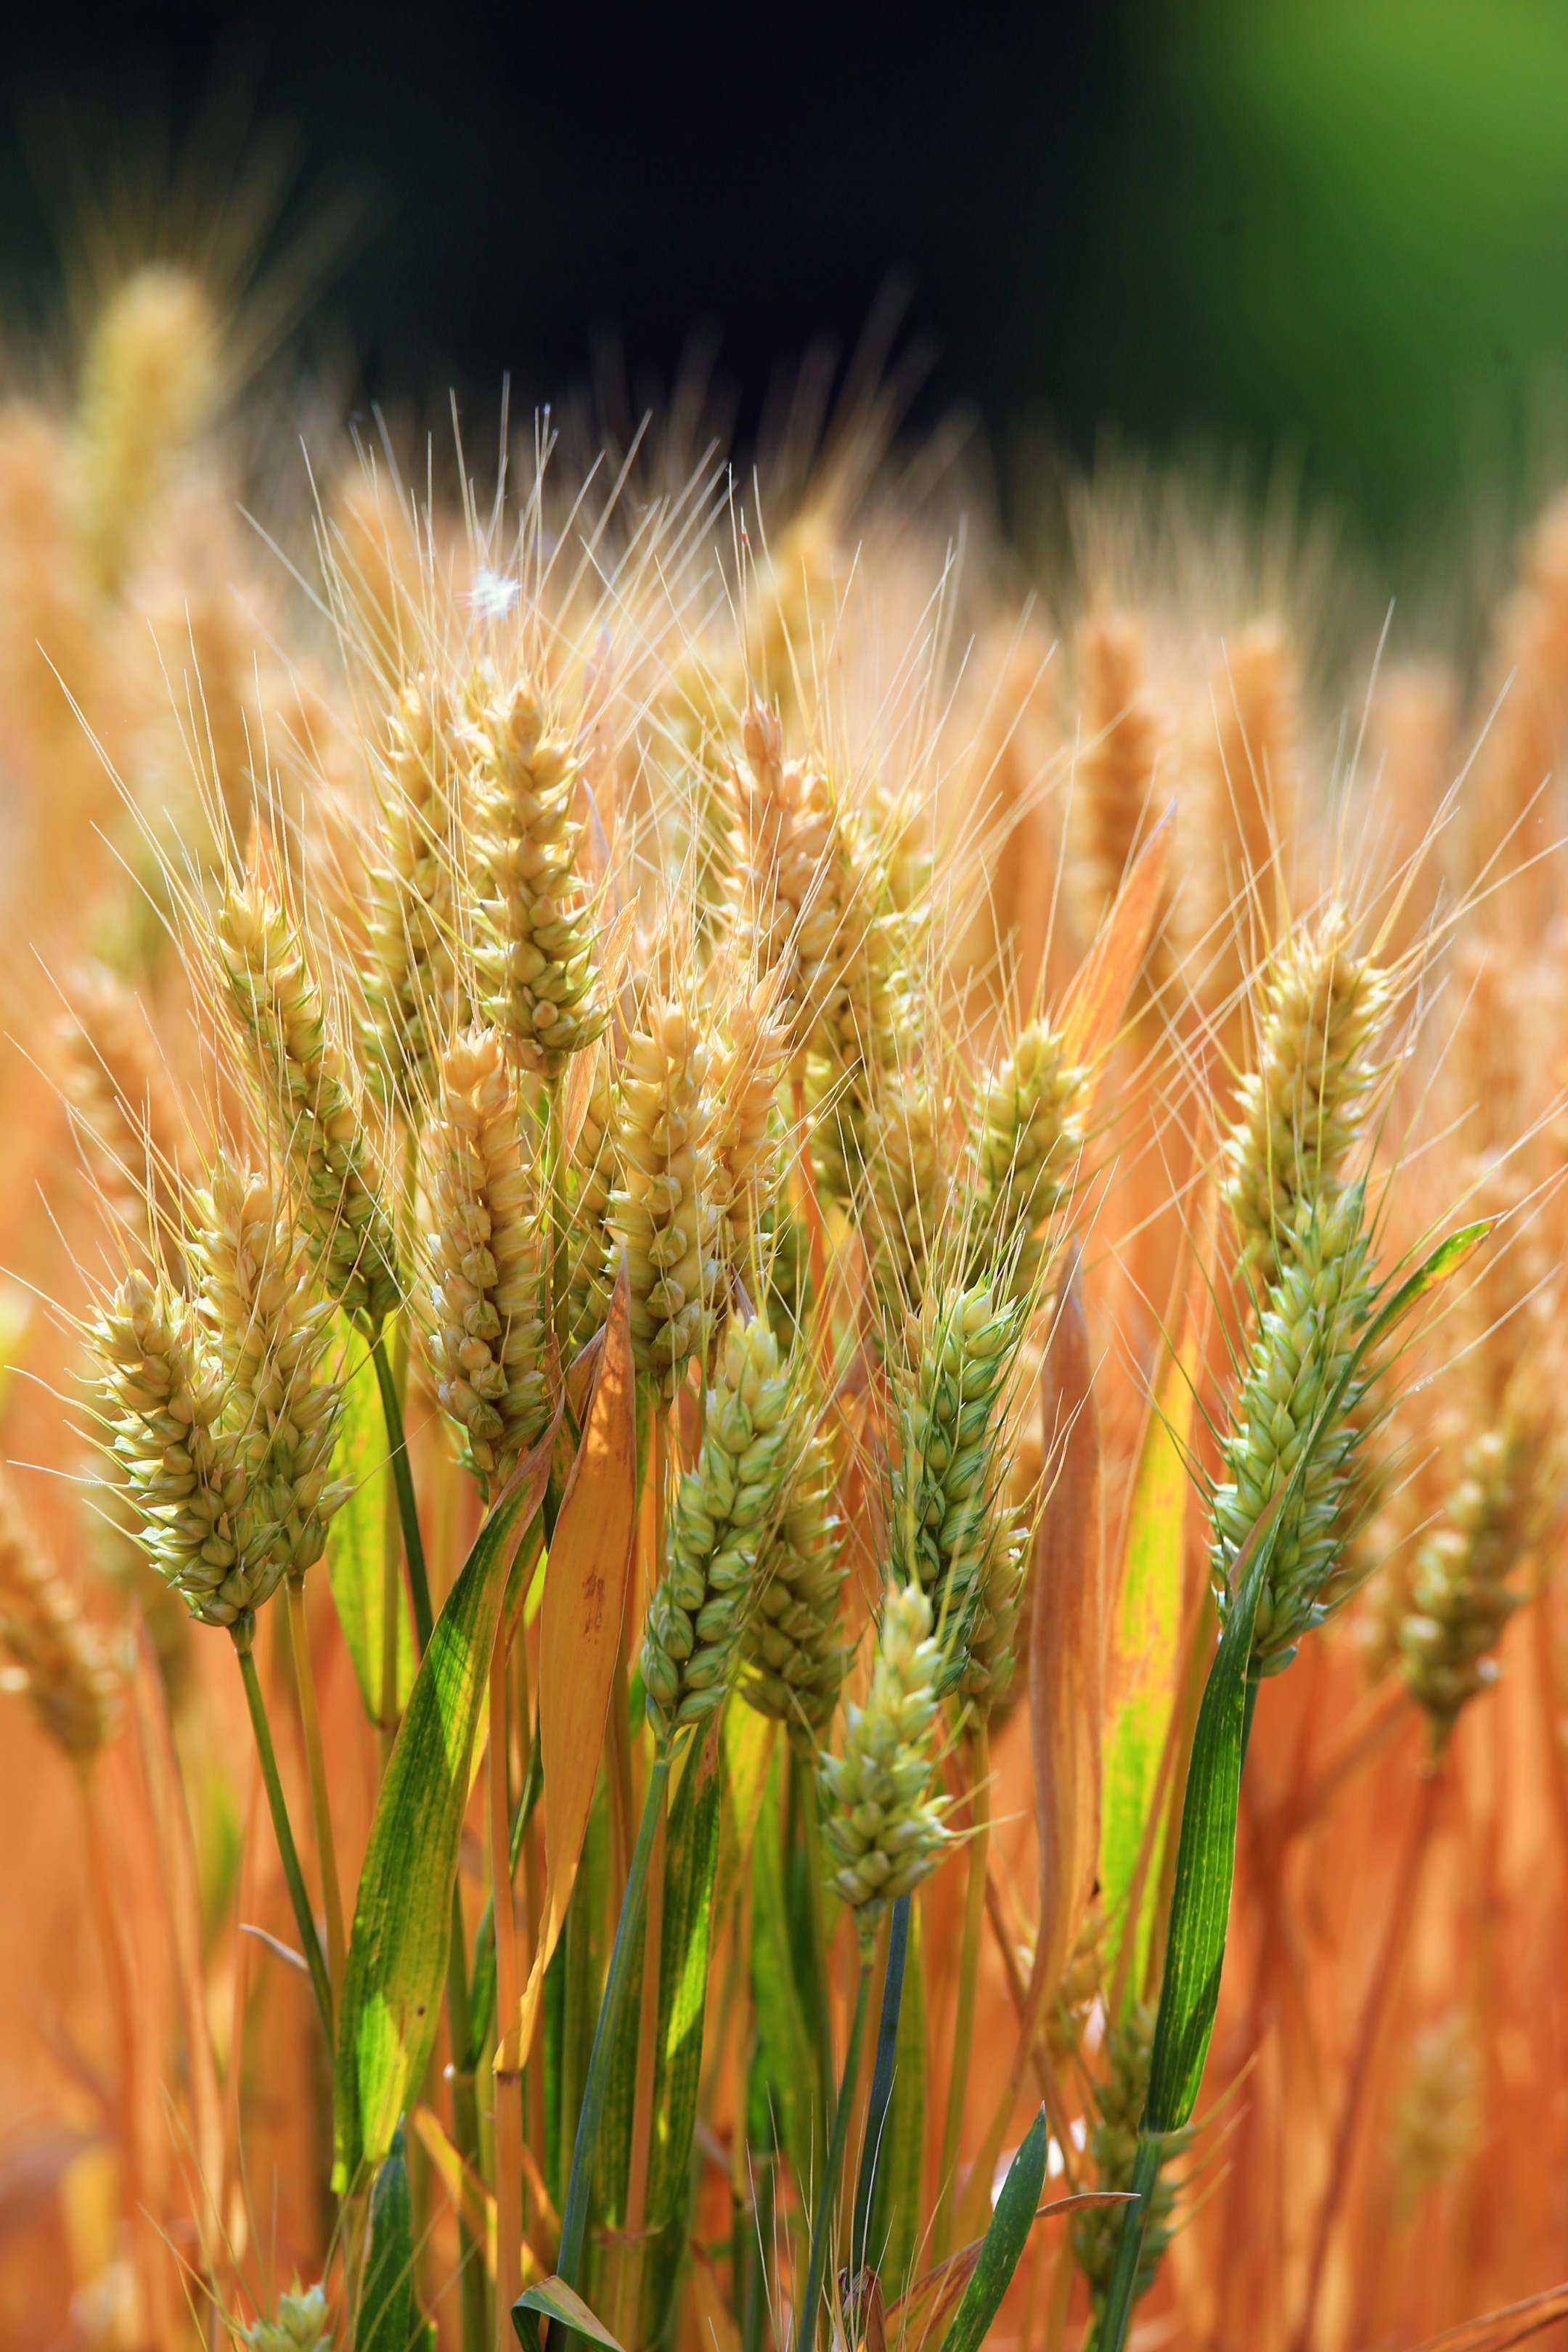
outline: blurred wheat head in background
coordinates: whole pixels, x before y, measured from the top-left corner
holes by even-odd
[[[743,482],[680,419],[603,447],[572,417],[502,424],[494,458],[353,445],[300,389],[300,493],[269,539],[237,516],[256,369],[311,274],[250,287],[231,227],[92,244],[70,391],[0,410],[5,1261],[0,1343],[0,1743],[18,1791],[0,1932],[0,2304],[9,2341],[480,2348],[541,2325],[622,2345],[1409,2345],[1568,2274],[1561,1926],[1568,1891],[1559,1336],[1565,1024],[1560,752],[1568,717],[1568,519],[1547,509],[1476,671],[1389,652],[1314,535],[1130,467],[1074,489],[1065,552],[1030,592],[943,452],[900,448],[893,391],[871,380]],[[1188,1857],[1225,1872],[1205,2011]]]

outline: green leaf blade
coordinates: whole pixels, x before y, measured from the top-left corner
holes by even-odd
[[[446,1969],[451,1906],[473,1742],[486,1693],[489,1653],[515,1536],[536,1505],[532,1480],[521,1478],[486,1521],[447,1601],[420,1666],[378,1800],[357,1895],[340,2016],[335,2073],[333,2186],[348,2191],[365,2166],[381,2163],[435,2042]]]
[[[328,1576],[335,1607],[366,1715],[374,1724],[381,1721],[385,1527],[391,1478],[380,1396],[374,1365],[367,1354],[345,1384],[343,1415],[333,1461],[334,1475],[352,1480],[352,1492],[330,1522],[327,1549]],[[416,1675],[412,1629],[400,1579],[397,1633],[396,1696],[399,1711],[406,1706]],[[362,1344],[345,1327],[345,1345],[357,1348]]]
[[[1128,2000],[1135,1998],[1145,1975],[1160,1878],[1161,1834],[1150,1853],[1135,1916],[1126,1916],[1146,1838],[1179,1682],[1181,1618],[1189,1481],[1185,1454],[1194,1403],[1190,1347],[1170,1360],[1153,1404],[1134,1481],[1114,1636],[1114,1655],[1122,1686],[1106,1737],[1099,1876],[1107,1916],[1118,1927],[1131,1964],[1122,1970]]]
[[[1046,2173],[1047,2137],[1043,2105],[1014,2159],[987,2228],[976,2264],[942,2344],[942,2352],[978,2352],[1016,2271],[1036,2216]]]

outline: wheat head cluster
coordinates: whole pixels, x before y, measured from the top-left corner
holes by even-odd
[[[1522,537],[1517,581],[1466,656],[1383,628],[1311,532],[1130,465],[1069,489],[1061,550],[1027,587],[948,446],[903,445],[875,383],[743,476],[683,409],[617,443],[544,410],[490,450],[342,436],[305,401],[236,384],[229,320],[196,271],[158,261],[101,294],[69,388],[0,407],[2,1290],[0,1299],[0,1739],[8,1798],[0,1968],[0,2327],[18,2346],[468,2352],[572,2337],[626,2348],[1246,2347],[1500,2346],[1568,2311],[1568,1678],[1558,1578],[1568,1476],[1557,1307],[1568,1141],[1568,939],[1557,772],[1568,724],[1568,506],[1548,504]]]

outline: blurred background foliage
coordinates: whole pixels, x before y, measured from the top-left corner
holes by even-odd
[[[763,419],[777,372],[819,337],[851,351],[890,278],[909,285],[902,334],[929,348],[919,419],[971,404],[1009,496],[1044,429],[1086,459],[1108,427],[1155,452],[1242,451],[1259,478],[1285,457],[1397,573],[1481,493],[1510,515],[1560,455],[1568,373],[1568,10],[1556,0],[1121,0],[1119,5],[1032,10],[1026,27],[921,8],[748,18],[686,11],[624,18],[576,10],[262,9],[237,38],[198,8],[36,12],[11,41],[4,71],[27,138],[0,142],[0,285],[13,310],[49,307],[50,204],[64,179],[53,100],[83,122],[188,125],[217,87],[245,90],[254,119],[293,130],[296,214],[347,185],[366,198],[366,226],[313,331],[359,398],[395,395],[442,415],[450,382],[484,415],[507,368],[523,403],[594,378],[638,403],[710,353],[743,446]]]

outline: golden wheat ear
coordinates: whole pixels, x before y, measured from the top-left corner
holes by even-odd
[[[0,1478],[0,1647],[10,1663],[0,1674],[0,1685],[24,1696],[43,1730],[68,1757],[83,1765],[113,1738],[119,1727],[123,1675],[101,1634],[83,1616],[72,1593],[50,1568],[25,1520],[8,1481]]]

